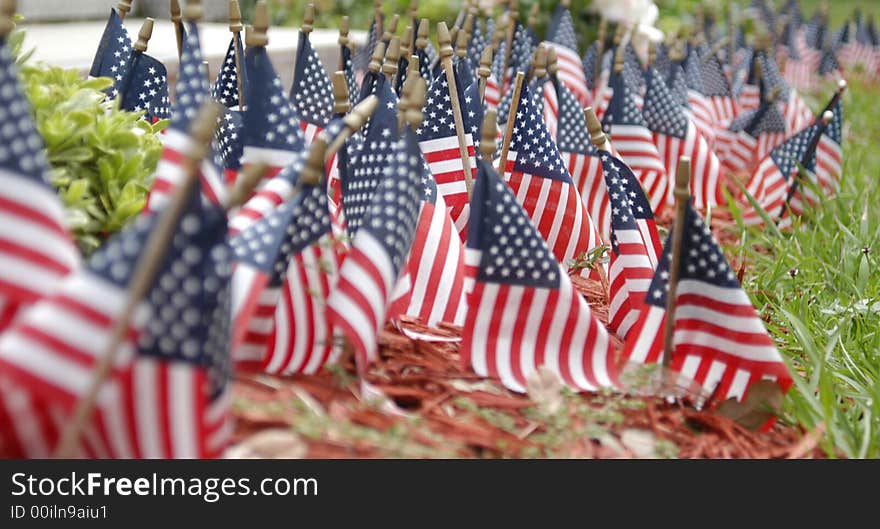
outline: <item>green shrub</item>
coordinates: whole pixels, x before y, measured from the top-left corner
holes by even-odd
[[[101,91],[112,83],[108,78],[84,79],[77,70],[26,62],[27,54],[21,50],[22,33],[16,32],[10,40],[12,50],[18,58],[24,90],[33,108],[37,127],[44,139],[51,168],[51,180],[68,209],[68,224],[84,253],[88,255],[142,209],[162,148],[157,132],[165,126],[164,122],[152,125],[141,119],[142,113],[120,111]]]

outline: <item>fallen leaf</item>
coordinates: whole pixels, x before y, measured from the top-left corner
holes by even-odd
[[[301,459],[305,457],[308,451],[308,447],[298,434],[289,429],[276,429],[263,430],[247,438],[240,443],[229,448],[224,455],[226,459],[260,459],[264,458],[287,459]]]
[[[529,398],[537,404],[539,408],[548,414],[553,415],[559,412],[562,407],[564,400],[562,392],[563,388],[563,382],[560,376],[550,369],[545,366],[540,366],[526,377],[526,388]]]
[[[778,384],[772,381],[762,380],[751,385],[742,403],[734,399],[729,399],[719,404],[716,410],[719,414],[726,416],[752,431],[757,431],[769,421],[777,416],[782,407],[783,395],[782,391]]]

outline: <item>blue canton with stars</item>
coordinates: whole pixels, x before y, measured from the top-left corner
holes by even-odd
[[[630,87],[634,87],[641,91],[645,86],[645,80],[638,57],[632,44],[627,44],[624,50],[624,74]]]
[[[732,121],[729,130],[736,132],[743,131],[755,138],[762,134],[777,133],[785,133],[786,129],[785,119],[774,102],[762,101],[761,105],[756,109],[739,116]]]
[[[381,243],[392,263],[395,277],[399,274],[411,247],[418,220],[423,192],[422,180],[423,160],[417,142],[408,129],[403,138],[393,146],[390,162],[383,167],[381,180],[366,208],[362,227]]]
[[[32,110],[19,82],[17,67],[5,40],[0,40],[0,168],[11,173],[48,186],[50,185],[48,178],[49,167],[44,148],[44,142],[37,129],[32,117]]]
[[[172,115],[171,128],[185,133],[189,131],[191,123],[197,114],[203,102],[207,100],[210,87],[202,69],[202,55],[198,27],[192,23],[188,23],[187,29],[180,60],[180,71],[175,91],[176,99]]]
[[[685,140],[688,130],[689,122],[682,108],[674,98],[667,87],[658,74],[650,75],[651,81],[645,96],[643,116],[648,128],[653,132]]]
[[[364,46],[358,49],[353,59],[353,66],[355,71],[362,71],[366,70],[378,41],[377,28],[375,18],[368,29],[367,41]]]
[[[682,63],[685,73],[685,79],[688,89],[693,90],[701,94],[705,94],[705,88],[703,84],[702,73],[702,69],[699,57],[695,50],[691,49],[687,56]]]
[[[779,86],[780,90],[780,94],[778,100],[783,101],[787,101],[790,95],[791,89],[780,72],[778,65],[774,59],[762,51],[758,59],[761,61],[763,75],[762,82],[764,87],[768,92]]]
[[[741,287],[735,275],[707,225],[689,202],[686,207],[685,224],[681,252],[682,257],[679,266],[679,278],[704,282],[717,287],[734,289]],[[669,287],[669,277],[671,242],[671,232],[665,242],[663,252],[646,298],[646,303],[665,309]]]
[[[357,83],[355,72],[353,65],[353,57],[351,48],[348,46],[342,46],[340,50],[341,58],[342,70],[345,76],[347,86],[349,95],[349,100],[352,106],[356,104],[360,89]]]
[[[598,151],[591,141],[591,137],[581,105],[574,94],[558,79],[554,79],[553,83],[556,90],[559,107],[557,129],[557,142],[559,150],[563,152],[594,156],[598,156]]]
[[[446,73],[442,72],[439,76],[432,81],[427,96],[423,113],[424,119],[421,125],[416,131],[419,140],[423,141],[449,137],[456,135],[455,125],[451,100]]]
[[[304,185],[301,192],[292,199],[282,204],[270,214],[234,237],[231,242],[235,261],[248,265],[267,274],[269,287],[280,287],[283,283],[291,257],[298,254],[315,243],[331,230],[327,196],[320,185]]]
[[[614,125],[630,125],[648,127],[642,114],[637,105],[631,88],[622,74],[616,72],[611,75],[609,83],[610,87],[613,91],[612,96],[602,122],[605,132],[611,132]]]
[[[146,119],[151,121],[170,117],[170,102],[168,88],[167,70],[163,64],[152,56],[135,51],[131,55],[128,67],[118,88],[122,99],[121,109],[132,111],[144,111]]]
[[[635,196],[635,191],[630,191],[625,177],[620,175],[620,169],[623,164],[603,151],[603,174],[608,192],[611,215],[611,245],[615,254],[620,254],[617,230],[638,230],[635,217],[631,209],[635,204],[635,200],[630,198],[630,192]]]
[[[478,159],[478,175],[474,184],[471,205],[470,225],[467,238],[467,247],[481,251],[480,267],[476,277],[479,281],[536,288],[560,288],[559,266],[554,256],[532,223],[528,215],[518,203],[509,185],[505,183],[493,168],[482,159]]]
[[[595,41],[586,51],[582,60],[582,64],[588,89],[593,91],[595,88],[595,81],[594,77],[598,52],[598,45]]]
[[[132,43],[129,35],[121,19],[115,9],[111,9],[110,14],[97,50],[89,73],[90,77],[108,77],[115,81],[113,85],[105,90],[111,100],[118,95],[120,86],[125,77],[132,50]]]
[[[340,166],[342,193],[342,201],[349,234],[353,237],[364,222],[375,191],[383,180],[385,173],[395,160],[395,152],[397,139],[391,127],[397,128],[396,113],[384,107],[384,102],[397,102],[387,97],[389,93],[396,100],[386,84],[381,91],[387,96],[381,100],[371,123],[363,136],[363,142],[359,149],[350,149],[349,154],[350,158],[344,175]]]
[[[527,173],[538,177],[552,179],[572,184],[570,176],[555,143],[552,138],[542,117],[531,103],[531,96],[527,87],[523,87],[510,141],[509,150],[517,153],[513,171]]]
[[[632,172],[628,165],[607,151],[598,151],[603,164],[603,170],[609,168],[626,188],[626,203],[635,219],[640,220],[654,220],[653,211],[645,193],[638,180]]]
[[[245,145],[257,147],[299,152],[305,148],[305,143],[300,129],[299,118],[292,104],[286,96],[281,82],[264,47],[248,48],[245,61],[248,79],[248,89],[246,93],[246,110],[244,116]]]
[[[231,273],[231,256],[227,236],[226,214],[219,208],[211,205],[202,205],[195,195],[191,201],[172,240],[164,265],[146,299],[153,308],[153,314],[144,330],[138,345],[138,354],[166,361],[185,362],[209,369],[210,396],[215,398],[221,391],[230,377],[229,347],[230,317],[229,285]]]
[[[729,84],[720,61],[717,56],[713,55],[704,62],[701,59],[701,70],[703,85],[705,91],[705,95],[710,96],[731,97],[731,92]]]
[[[243,154],[244,142],[244,136],[243,132],[244,120],[242,112],[230,109],[226,109],[221,117],[214,136],[215,148],[220,156],[221,164],[226,170],[237,170],[241,168],[241,159]]]
[[[577,39],[570,10],[559,4],[554,15],[555,24],[551,24],[552,27],[547,31],[548,40],[574,51],[578,50]]]
[[[686,75],[681,65],[673,62],[670,63],[669,75],[667,79],[667,85],[670,89],[671,93],[680,106],[689,107],[688,90],[687,83],[685,79]]]
[[[802,163],[808,151],[815,136],[819,131],[819,127],[814,125],[807,128],[776,147],[771,151],[770,156],[774,163],[787,181],[796,169],[798,164]],[[813,153],[809,153],[811,158]]]
[[[468,44],[468,56],[472,64],[479,64],[484,48],[490,44],[487,34],[485,37],[481,29],[481,21],[478,19],[474,21],[473,31],[470,42]]]
[[[290,97],[301,119],[309,123],[322,127],[326,125],[333,113],[334,99],[330,80],[317,53],[312,46],[309,39],[309,35],[301,31],[300,34],[295,63],[294,80],[290,93]]]
[[[839,98],[830,110],[834,113],[833,119],[828,124],[825,133],[829,138],[839,145],[842,145],[842,138],[843,108],[842,103]]]
[[[239,57],[244,58],[244,52],[241,40],[240,35],[234,35],[230,42],[229,46],[219,73],[212,88],[212,98],[228,108],[231,108],[240,105],[238,88],[238,77],[239,73],[236,67],[235,52],[238,47]],[[247,83],[245,76],[241,71],[243,90]]]

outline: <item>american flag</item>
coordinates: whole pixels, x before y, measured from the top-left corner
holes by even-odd
[[[357,103],[357,99],[360,92],[360,88],[357,82],[357,78],[353,64],[353,53],[351,45],[340,45],[340,69],[344,73],[348,90],[350,103],[353,107]]]
[[[762,160],[752,173],[746,187],[748,191],[771,219],[780,216],[787,201],[787,197],[797,171],[797,165],[801,163],[811,145],[814,136],[818,130],[816,126],[810,125],[772,150],[769,155]],[[761,224],[763,220],[755,209],[749,205],[743,213],[743,221],[747,224]]]
[[[106,90],[111,100],[119,94],[119,84],[123,81],[131,53],[132,43],[129,34],[116,10],[112,8],[89,72],[89,77],[107,77],[113,80],[114,84]]]
[[[327,197],[322,184],[314,185],[303,183],[297,195],[277,208],[269,215],[237,235],[232,241],[236,263],[233,276],[233,354],[236,360],[261,361],[263,370],[273,374],[316,373],[328,358],[332,346],[327,321],[326,300],[336,281],[341,252],[332,232]]]
[[[732,95],[730,85],[724,73],[722,65],[717,56],[713,55],[707,58],[701,57],[700,62],[704,94],[711,104],[713,109],[715,130],[726,128],[738,112],[735,101]]]
[[[215,149],[219,155],[219,165],[223,167],[226,181],[230,183],[235,181],[242,166],[241,162],[244,148],[244,121],[243,112],[227,108],[223,112],[214,135]]]
[[[665,83],[658,74],[653,74],[646,94],[643,115],[648,128],[653,134],[653,139],[664,165],[667,176],[676,173],[679,157],[684,156],[691,158],[692,173],[689,187],[699,209],[716,206],[724,201],[722,190],[723,186],[723,174],[720,162],[714,152],[681,107],[673,98]],[[666,203],[671,206],[674,202],[673,186],[669,185],[667,189]]]
[[[776,381],[785,392],[791,384],[791,376],[746,293],[742,289],[734,273],[708,227],[689,204],[686,213],[677,291],[673,339],[674,349],[669,367],[701,386],[705,394],[714,395],[719,401],[735,398],[741,401],[752,384],[760,380]],[[668,240],[645,302],[647,307],[624,345],[623,359],[636,364],[656,363],[662,360],[669,277],[670,244]]]
[[[552,138],[556,138],[557,134],[559,106],[557,90],[554,84],[554,79],[550,75],[546,75],[540,78],[533,78],[529,85],[530,91],[532,92],[533,104],[542,117]]]
[[[456,132],[450,93],[446,72],[442,72],[430,85],[423,114],[425,119],[422,124],[416,131],[420,148],[436,181],[439,192],[449,210],[450,215],[461,238],[465,238],[469,214],[468,194],[465,182],[465,176],[458,139]],[[476,111],[472,107],[478,104],[469,94],[466,100],[460,89],[459,93],[463,120],[468,123],[475,123]],[[471,130],[465,134],[470,167],[470,179],[476,177],[475,137]],[[469,118],[468,111],[475,113],[473,118]]]
[[[611,77],[609,87],[613,93],[608,109],[602,119],[606,132],[610,132],[612,143],[622,159],[628,164],[649,196],[653,211],[657,214],[663,207],[666,199],[668,180],[664,163],[653,141],[653,137],[641,112],[637,106],[631,90],[622,74],[614,72]]]
[[[830,44],[826,44],[821,51],[822,55],[818,70],[819,75],[825,78],[831,78],[842,79],[842,69],[835,52],[833,48]]]
[[[839,187],[839,182],[842,172],[842,161],[843,155],[842,146],[843,105],[840,98],[836,97],[834,102],[828,108],[834,115],[818,142],[816,153],[815,168],[815,173],[821,186],[829,196],[835,194]]]
[[[647,201],[637,181],[626,168],[624,163],[606,151],[599,151],[602,161],[604,177],[608,191],[611,214],[611,250],[609,273],[609,328],[619,336],[625,338],[643,309],[645,296],[654,273],[654,265],[650,259],[648,244],[654,243],[644,239],[635,218],[634,211],[639,208],[649,209]],[[656,252],[651,246],[650,253]]]
[[[585,117],[579,101],[569,89],[557,81],[555,85],[559,103],[559,114],[557,126],[556,143],[574,185],[578,190],[589,214],[596,226],[602,240],[610,240],[610,219],[608,195],[603,176],[602,166],[598,149],[592,144]]]
[[[786,126],[783,116],[773,101],[764,100],[757,109],[745,112],[733,120],[728,128],[720,132],[716,139],[716,151],[724,167],[729,171],[735,173],[748,172],[752,170],[756,161],[760,161],[774,148],[785,140],[786,134]]]
[[[160,61],[145,53],[135,50],[130,52],[122,78],[116,86],[121,102],[121,109],[132,111],[144,111],[144,119],[154,123],[160,120],[170,118],[170,104],[167,72],[166,68]]]
[[[581,62],[585,78],[585,82],[590,94],[589,93],[591,101],[595,94],[595,90],[597,86],[596,79],[596,62],[600,60],[598,56],[598,42],[594,42],[586,51]]]
[[[488,31],[485,36],[481,29],[482,21],[480,18],[474,20],[473,30],[470,41],[468,44],[468,55],[473,65],[479,65],[482,53],[485,47],[491,44]]]
[[[532,103],[532,97],[527,87],[523,86],[509,142],[509,150],[504,171],[504,178],[559,262],[566,263],[590,251],[601,244],[601,238],[567,170],[566,164],[541,117]],[[581,275],[598,278],[598,271],[584,269]]]
[[[246,83],[244,71],[239,72],[236,66],[236,47],[238,51],[239,57],[244,58],[244,50],[241,39],[240,34],[234,34],[231,40],[219,73],[212,87],[212,98],[228,108],[235,108],[240,106],[238,86],[239,80],[241,74],[243,89]]]
[[[0,267],[3,271],[0,281],[0,331],[8,325],[19,308],[36,301],[52,292],[60,279],[79,267],[79,251],[65,225],[65,210],[54,189],[49,183],[49,167],[44,150],[44,145],[32,117],[32,110],[19,82],[18,73],[7,43],[0,40]]]
[[[389,317],[396,313],[419,317],[423,323],[433,326],[442,321],[460,325],[464,323],[466,308],[464,285],[464,246],[446,207],[445,203],[427,163],[423,161],[423,169],[421,174],[422,200],[420,213],[412,245],[398,285],[409,290],[389,308]]]
[[[300,118],[300,124],[306,144],[311,144],[317,134],[327,125],[333,114],[334,98],[331,83],[318,55],[312,46],[308,34],[300,31],[294,69],[294,80],[289,96]]]
[[[246,110],[244,114],[244,144],[242,162],[245,166],[256,163],[265,163],[268,167],[268,178],[258,188],[256,192],[230,220],[231,234],[236,234],[249,225],[265,216],[276,207],[292,197],[294,182],[279,175],[283,168],[302,159],[305,147],[303,136],[300,129],[300,119],[292,103],[287,96],[264,47],[252,47],[247,50],[245,64],[248,80],[248,89],[246,93]]]
[[[479,376],[499,379],[509,390],[525,392],[527,377],[543,366],[557,373],[570,387],[587,391],[615,385],[610,373],[613,359],[613,349],[606,329],[594,316],[586,302],[574,288],[564,269],[555,259],[553,253],[518,202],[512,191],[488,164],[481,160],[472,199],[473,215],[467,243],[468,262],[476,264],[475,283],[469,298],[461,352],[463,365],[471,367]]]
[[[210,88],[203,71],[198,26],[189,22],[180,60],[181,67],[176,88],[176,100],[171,124],[163,139],[163,149],[162,156],[158,164],[144,210],[147,214],[161,210],[174,194],[177,184],[186,177],[186,152],[190,150],[192,141],[188,133],[192,121],[204,101],[208,99]],[[224,204],[227,194],[224,176],[219,166],[215,163],[215,156],[209,156],[202,163],[199,176],[205,199],[215,204]]]
[[[381,31],[378,26],[379,20],[375,17],[369,28],[365,45],[357,50],[353,58],[353,69],[357,74],[366,71],[372,55],[380,37],[379,32]]]
[[[145,299],[136,307],[108,380],[102,386],[81,443],[82,455],[93,457],[141,458],[204,458],[219,455],[228,434],[228,258],[225,213],[211,205],[203,206],[195,188],[188,209],[180,222],[157,278]],[[31,392],[33,409],[15,402],[4,404],[5,410],[29,410],[32,414],[13,421],[16,436],[30,456],[47,457],[57,441],[59,429],[67,422],[77,401],[86,393],[100,355],[109,344],[112,329],[126,302],[126,288],[158,216],[140,216],[90,257],[87,267],[67,276],[55,291],[26,311],[0,339],[0,369],[8,381]],[[1,393],[16,393],[7,387]]]
[[[689,204],[686,212],[677,290],[672,354],[670,368],[702,387],[703,391],[721,400],[736,398],[741,401],[752,384],[760,380],[773,380],[786,391],[792,380],[780,355],[764,327],[748,296],[742,289],[725,257],[704,221]],[[645,301],[646,308],[624,344],[623,359],[636,364],[660,362],[663,355],[667,297],[669,288],[670,245],[668,240]]]
[[[754,52],[751,48],[743,48],[744,57],[740,66],[734,70],[734,74],[732,90],[735,97],[740,114],[757,109],[760,105],[761,101],[761,92],[760,79],[758,79],[755,69],[757,58]]]
[[[377,353],[377,334],[385,320],[387,305],[411,247],[417,225],[423,192],[421,185],[423,161],[412,132],[406,129],[403,141],[390,140],[374,146],[370,145],[358,156],[369,158],[375,170],[361,176],[358,180],[371,181],[362,192],[354,192],[356,203],[353,208],[358,212],[358,221],[354,226],[352,247],[342,263],[336,288],[331,292],[328,302],[328,318],[335,335],[342,334],[348,338],[360,368],[364,369]],[[347,205],[351,196],[345,190],[342,202]],[[373,181],[378,184],[371,194],[365,190],[373,186]],[[353,219],[348,217],[351,230]]]
[[[578,47],[571,14],[568,8],[562,5],[558,5],[554,17],[557,22],[552,32],[548,31],[547,44],[555,50],[558,58],[559,69],[557,74],[560,81],[574,93],[580,103],[585,106],[590,104],[592,100],[585,76],[583,65],[577,51]]]
[[[687,97],[690,116],[700,132],[712,148],[714,147],[716,127],[714,105],[705,95],[705,89],[703,81],[700,60],[696,52],[690,52],[681,65],[684,70],[684,80],[687,87]]]
[[[759,59],[762,63],[763,81],[765,89],[770,90],[778,86],[781,90],[779,98],[789,134],[799,131],[810,124],[813,119],[812,111],[796,90],[789,86],[780,73],[775,59],[766,53],[761,53]]]

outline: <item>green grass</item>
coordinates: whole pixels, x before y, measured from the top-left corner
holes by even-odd
[[[743,246],[732,252],[743,253],[754,267],[744,280],[744,287],[750,292],[759,311],[770,319],[768,326],[791,369],[796,382],[786,398],[784,421],[812,430],[822,425],[825,431],[822,445],[830,455],[863,458],[880,457],[880,266],[880,190],[877,181],[880,153],[876,145],[880,132],[876,109],[877,86],[853,82],[844,102],[845,127],[843,180],[840,193],[817,208],[781,238],[770,230],[743,233]],[[825,87],[823,98],[833,90]]]

